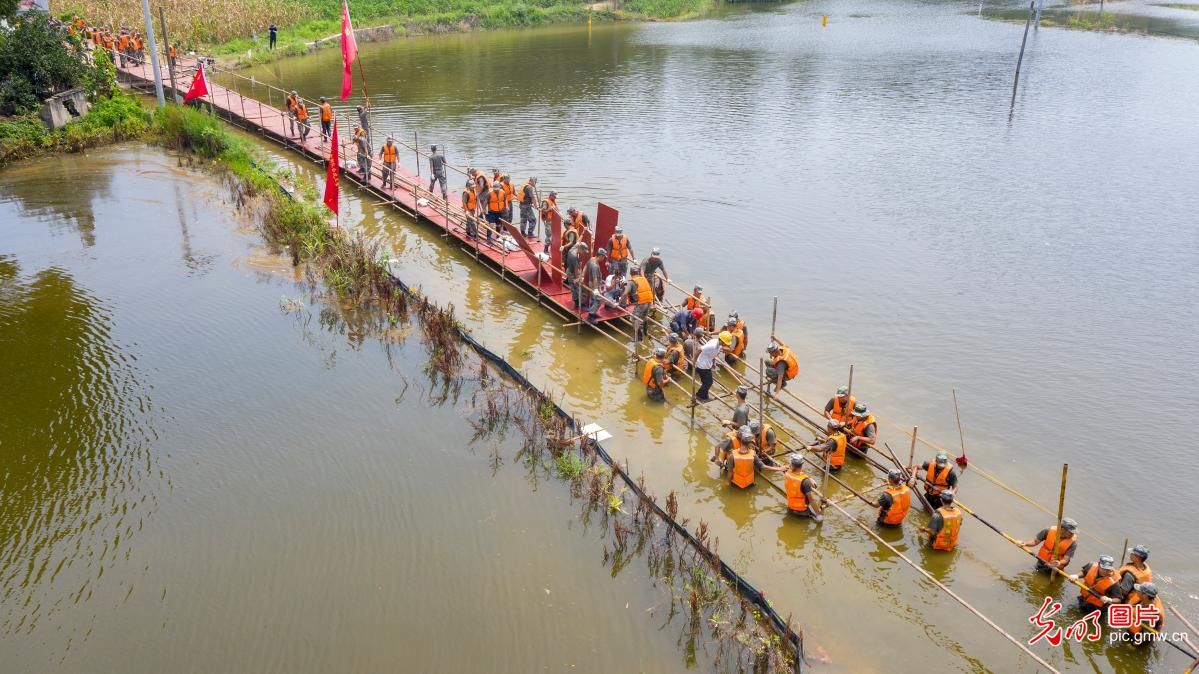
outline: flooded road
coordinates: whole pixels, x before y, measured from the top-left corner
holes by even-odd
[[[0,580],[0,658],[5,672],[223,672],[680,671],[686,666],[675,628],[663,611],[669,600],[645,578],[645,564],[606,569],[601,532],[582,524],[565,486],[513,460],[517,439],[471,442],[474,429],[463,420],[472,385],[447,402],[422,371],[426,355],[416,335],[382,344],[303,292],[287,261],[258,246],[258,236],[230,210],[227,186],[157,150],[127,145],[11,167],[0,182]],[[300,301],[304,311],[281,313],[283,297]]]
[[[1199,475],[1185,439],[1142,440],[1144,422],[1185,426],[1199,405],[1195,381],[1199,235],[1195,226],[1198,129],[1190,121],[1198,99],[1199,48],[1189,42],[1049,29],[1031,35],[1021,88],[1011,109],[1011,76],[1023,26],[977,19],[969,3],[814,2],[774,7],[694,23],[584,27],[404,40],[362,48],[378,127],[447,146],[451,163],[536,175],[569,206],[615,205],[638,253],[660,244],[672,279],[705,284],[720,314],[736,308],[752,327],[756,357],[769,330],[772,295],[781,297],[777,331],[802,357],[798,395],[820,405],[855,364],[854,390],[880,415],[882,438],[902,452],[904,427],[956,449],[951,388],[958,388],[971,461],[1053,510],[1062,463],[1071,463],[1067,513],[1083,522],[1079,561],[1119,552],[1123,539],[1148,544],[1168,601],[1198,613],[1199,561],[1188,547],[1190,483]],[[618,436],[609,444],[659,491],[679,489],[685,512],[714,526],[727,559],[768,591],[783,613],[794,613],[841,670],[1035,671],[1035,666],[846,522],[830,517],[822,530],[782,520],[773,493],[730,494],[706,461],[709,438],[688,431],[679,395],[664,409],[645,405],[622,350],[595,335],[578,335],[429,232],[352,198],[345,221],[384,238],[395,250],[404,278],[457,307],[484,342]],[[975,521],[967,521],[962,549],[951,557],[928,555],[911,526],[895,542],[1017,636],[1031,636],[1027,620],[1046,594],[1072,599],[1075,592],[1030,573],[1028,558]],[[1130,672],[1186,667],[1176,653],[1074,645],[1037,651],[1065,670]],[[962,499],[1018,537],[1030,537],[1052,518],[968,472]],[[333,50],[260,68],[255,77],[311,95],[334,95],[340,82],[339,55]],[[867,474],[856,469],[851,482],[865,486]]]

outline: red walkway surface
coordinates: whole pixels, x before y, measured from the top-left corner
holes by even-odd
[[[451,188],[449,203],[424,189],[423,179],[397,164],[394,188],[384,188],[381,177],[382,162],[377,157],[381,144],[375,139],[370,183],[363,182],[357,169],[347,166],[356,153],[349,141],[351,134],[345,125],[339,125],[340,159],[343,180],[350,180],[385,200],[387,204],[419,219],[423,218],[457,240],[503,278],[564,316],[580,317],[571,299],[570,290],[564,285],[558,252],[561,233],[561,217],[555,212],[551,222],[544,222],[544,230],[550,234],[549,243],[524,237],[518,228],[509,223],[501,224],[521,249],[507,252],[495,241],[466,237],[466,214],[455,201],[459,191]],[[279,143],[304,155],[322,167],[326,165],[330,149],[320,135],[318,110],[310,106],[311,131],[305,143],[292,134],[285,111],[214,83],[209,71],[208,83],[209,95],[204,97],[218,115],[247,130]],[[123,79],[141,88],[153,86],[152,70],[148,64],[129,64],[118,68]],[[607,240],[615,226],[618,214],[614,209],[601,204],[595,220],[597,240]],[[176,66],[177,86],[181,94],[190,88],[196,65],[195,60],[179,59]],[[629,312],[619,307],[603,306],[596,323],[626,317]],[[550,265],[542,261],[537,256],[549,250]],[[169,88],[169,79],[164,71],[163,77]],[[583,240],[590,243],[591,236],[584,235]]]

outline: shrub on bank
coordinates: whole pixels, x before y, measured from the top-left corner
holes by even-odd
[[[89,95],[95,94],[102,74],[97,75],[91,62],[86,58],[78,37],[71,36],[61,27],[52,25],[48,16],[40,12],[29,12],[11,20],[10,30],[0,31],[0,115],[19,115],[36,110],[40,103],[54,94],[76,87],[87,87]]]
[[[28,114],[0,121],[0,167],[16,161],[57,152],[79,152],[89,148],[116,142],[144,137],[150,128],[150,115],[138,99],[119,91],[110,97],[97,100],[85,117],[70,123],[62,129],[54,132],[48,131],[36,114]]]

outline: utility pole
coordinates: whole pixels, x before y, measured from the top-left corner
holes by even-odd
[[[155,85],[155,89],[159,108],[164,108],[166,104],[160,69],[157,54],[156,43],[152,23],[152,17],[149,7],[148,0],[142,0],[142,5],[145,28],[149,49]]]
[[[175,71],[175,60],[171,55],[171,44],[169,40],[163,8],[160,5],[160,23],[164,44],[164,52],[167,56],[168,72],[172,90],[172,98],[175,103],[179,103],[178,89],[176,84]]]
[[[1035,9],[1036,0],[1030,0],[1030,4],[1019,55],[1014,77],[1011,104],[1013,110],[1020,76],[1020,71],[1027,40],[1030,24],[1032,20]]]

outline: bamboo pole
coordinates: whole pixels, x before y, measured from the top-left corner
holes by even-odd
[[[1191,634],[1199,634],[1199,631],[1190,622],[1175,606],[1171,604],[1166,607],[1189,629]],[[1191,640],[1189,635],[1184,635],[1184,639],[1189,646],[1194,650],[1199,650]]]
[[[928,502],[924,494],[919,490],[911,488],[911,491],[915,492],[917,498],[917,502],[921,505],[923,509],[931,515],[934,511],[930,502]],[[899,460],[888,444],[884,442],[884,447],[890,457],[896,465],[898,470],[905,475],[907,474]]]
[[[915,476],[915,439],[919,428],[914,425],[912,433],[912,441],[910,445],[909,458],[907,467],[902,469],[905,475],[905,482],[917,493],[918,501],[927,511],[931,515],[935,510],[928,501],[924,495],[919,489]],[[884,441],[884,445],[890,451],[889,447]]]
[[[770,334],[772,342],[775,335],[776,330],[776,326],[778,303],[778,297],[774,295],[773,299],[773,303],[771,325],[771,332]]]
[[[956,505],[989,528],[994,531],[1032,557],[1037,559],[1037,554],[1029,548],[1024,546],[1016,539],[979,515],[967,506],[955,499]],[[1048,566],[1051,572],[1061,576],[1081,590],[1098,597],[1102,596],[1082,582],[1073,578],[1065,571],[1055,566]],[[1197,656],[1173,641],[1165,640],[1165,642],[1189,657],[1199,659]],[[1144,625],[1145,630],[1154,634],[1159,633],[1156,629]]]
[[[1017,647],[1043,667],[1055,674],[1062,674],[1055,668],[1028,648],[1021,640],[1017,639],[947,586],[884,539],[875,531],[862,521],[845,510],[843,506],[834,501],[823,499],[828,504],[894,554],[914,569],[925,578]],[[776,483],[763,479],[776,490],[786,493]]]
[[[1068,470],[1068,464],[1064,463],[1062,467],[1062,473],[1058,507],[1057,522],[1053,544],[1048,565],[1052,567],[1053,563],[1057,560],[1057,550],[1062,537],[1062,522],[1064,514],[1064,508]]]
[[[1122,548],[1122,552],[1121,557],[1120,566],[1124,566],[1127,558],[1128,547],[1129,539],[1125,537],[1124,542]]]
[[[968,466],[968,462],[966,458],[966,450],[964,440],[964,434],[961,422],[960,415],[956,393],[956,389],[951,389],[954,405],[955,417],[959,433],[961,455],[955,460],[964,472]]]

